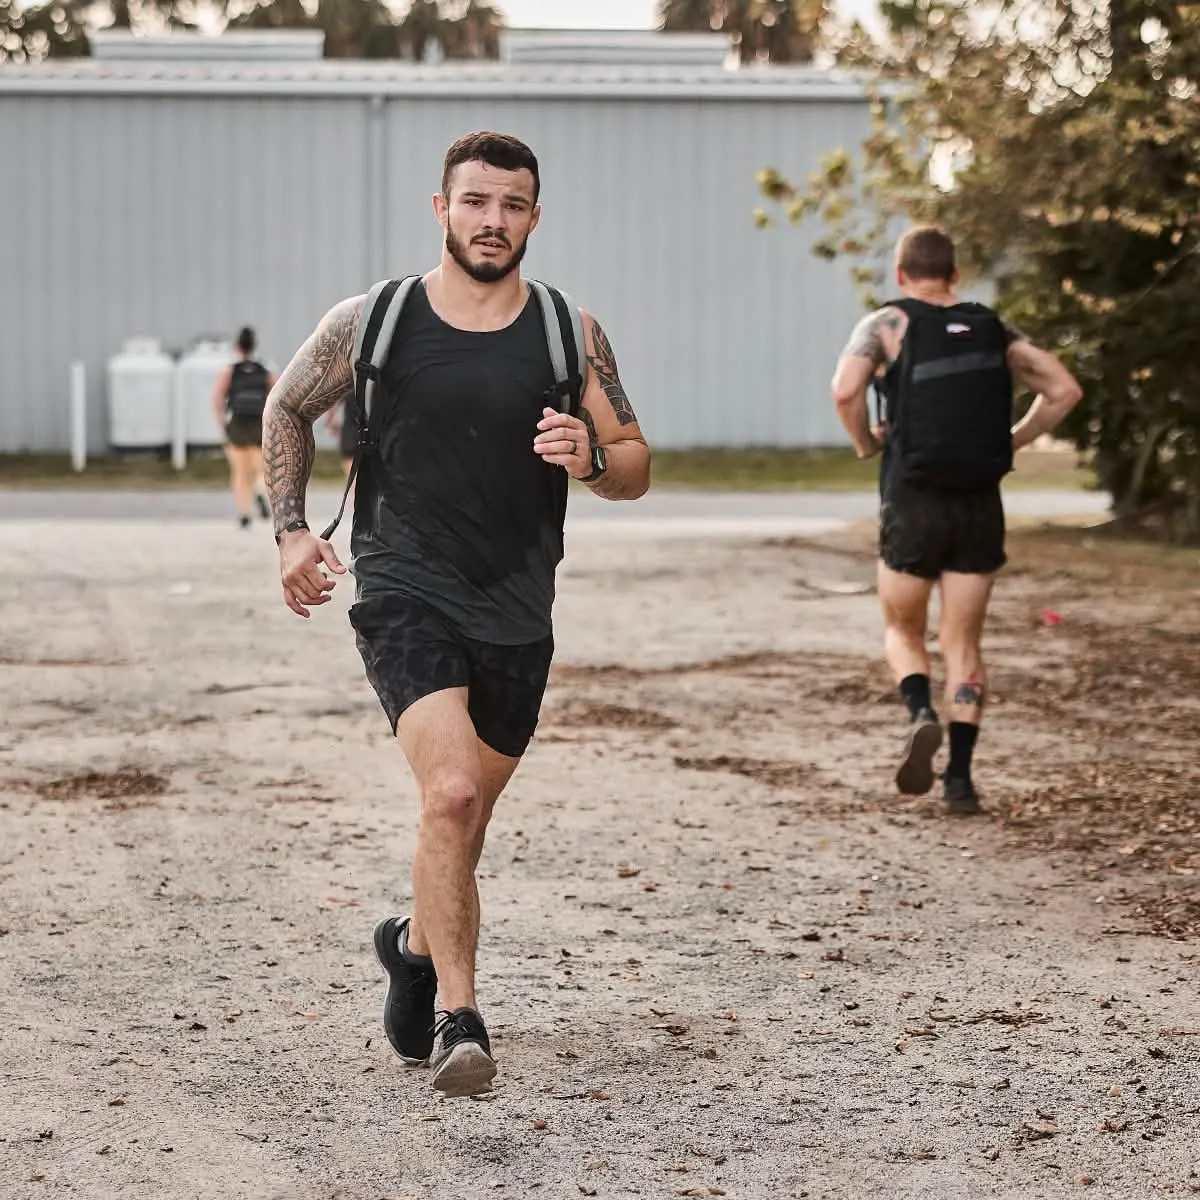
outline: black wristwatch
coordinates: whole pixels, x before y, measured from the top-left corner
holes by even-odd
[[[310,528],[306,521],[302,519],[297,519],[290,522],[281,530],[275,534],[276,543],[279,544],[283,534],[294,532],[301,530],[309,530]]]
[[[594,482],[602,476],[607,469],[607,460],[604,450],[601,446],[595,445],[591,448],[592,471],[587,475],[580,477],[580,481],[586,483]]]

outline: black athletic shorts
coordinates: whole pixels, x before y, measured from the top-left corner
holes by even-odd
[[[880,523],[880,555],[885,565],[895,571],[935,581],[944,572],[971,574],[992,574],[1005,565],[1005,517],[999,486],[982,492],[956,493],[919,489],[895,482],[884,489]]]
[[[232,416],[228,420],[226,426],[226,436],[230,445],[238,448],[261,447],[262,441],[262,417],[257,418]]]
[[[431,693],[454,687],[468,687],[468,711],[480,740],[502,755],[520,758],[535,732],[555,645],[550,635],[536,642],[518,645],[495,645],[463,637],[432,608],[408,597],[392,593],[361,599],[348,612],[368,678],[395,732],[397,719],[412,703]]]

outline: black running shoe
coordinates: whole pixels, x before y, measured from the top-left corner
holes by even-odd
[[[434,967],[411,963],[403,955],[400,948],[402,935],[406,936],[410,918],[387,918],[378,923],[374,932],[374,944],[377,955],[388,976],[383,1022],[386,1035],[394,1051],[409,1065],[422,1065],[429,1057],[433,1047],[437,979]]]
[[[260,518],[264,520],[270,519],[271,513],[266,497],[262,494],[256,494],[255,500]]]
[[[433,1071],[432,1081],[434,1087],[449,1097],[472,1096],[490,1091],[496,1070],[485,1025],[477,1012],[470,1008],[463,1007],[451,1012],[441,1012],[435,1031],[435,1046],[428,1063]]]
[[[978,795],[971,780],[958,777],[945,776],[943,782],[943,802],[948,812],[957,815],[975,815],[982,811]]]
[[[250,527],[253,519],[248,515],[243,514],[239,518],[239,524],[242,529],[246,529]]]
[[[896,786],[903,795],[925,795],[932,789],[934,781],[933,759],[941,745],[943,736],[942,726],[931,709],[922,709],[914,719],[906,736],[904,756],[896,774]]]

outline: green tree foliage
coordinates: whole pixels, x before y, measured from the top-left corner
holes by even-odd
[[[659,18],[661,29],[670,32],[716,31],[730,34],[742,62],[806,63],[812,60],[819,43],[823,24],[828,18],[829,0],[659,0]]]
[[[1195,352],[1200,306],[1200,6],[1157,0],[1112,0],[1109,9],[1083,0],[883,0],[893,34],[885,47],[871,46],[857,30],[842,47],[845,60],[873,69],[881,84],[874,103],[872,132],[860,151],[833,150],[812,178],[797,184],[771,168],[760,174],[762,193],[795,222],[816,215],[824,222],[814,252],[829,258],[848,256],[865,291],[881,283],[879,254],[901,221],[937,221],[956,237],[964,267],[995,279],[1001,309],[1039,343],[1064,354],[1084,384],[1085,398],[1065,430],[1090,457],[1119,515],[1156,516],[1161,527],[1192,538],[1200,536],[1200,356]]]
[[[447,58],[497,57],[503,18],[498,8],[481,0],[412,0],[399,17],[386,0],[253,0],[248,4],[232,0],[52,0],[40,3],[0,0],[0,61],[35,61],[46,57],[87,54],[87,31],[99,28],[160,29],[166,27],[194,27],[205,13],[227,18],[229,28],[271,29],[298,28],[322,30],[325,34],[325,54],[329,57],[424,59],[432,50]]]

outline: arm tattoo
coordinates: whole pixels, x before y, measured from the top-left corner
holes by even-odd
[[[305,495],[315,456],[314,421],[353,392],[353,375],[350,359],[363,296],[344,301],[331,309],[285,369],[270,394],[263,420],[263,453],[264,475],[270,498],[276,534],[292,521],[305,518]]]
[[[884,308],[870,314],[859,322],[851,336],[844,353],[845,355],[866,358],[875,366],[885,365],[889,360],[888,353],[883,341],[883,333],[885,329],[894,333],[899,333],[905,315],[894,308]]]
[[[589,437],[589,447],[592,448],[596,447],[598,443],[598,436],[594,420],[589,410],[585,407],[581,407],[578,414],[580,419],[585,425],[587,429]]]
[[[623,426],[634,423],[637,419],[619,378],[615,357],[610,343],[599,323],[593,319],[593,334],[594,352],[588,355],[588,361],[610,402],[619,424]]]

